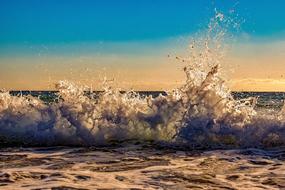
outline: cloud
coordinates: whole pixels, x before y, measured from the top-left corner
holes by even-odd
[[[285,79],[271,79],[253,78],[248,78],[244,79],[235,79],[230,82],[231,88],[232,90],[237,91],[285,91]]]

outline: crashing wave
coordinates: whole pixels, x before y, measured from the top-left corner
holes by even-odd
[[[186,75],[186,81],[182,86],[168,93],[154,98],[150,96],[142,96],[134,92],[122,93],[118,90],[105,85],[104,91],[98,95],[92,92],[87,96],[85,92],[86,88],[79,86],[67,81],[61,81],[55,86],[58,91],[58,101],[48,104],[33,96],[12,96],[7,92],[0,92],[0,144],[5,145],[38,146],[43,145],[47,146],[54,145],[77,145],[81,146],[104,145],[114,142],[128,141],[132,140],[144,142],[149,141],[194,148],[261,147],[285,146],[285,139],[284,110],[275,116],[258,115],[254,109],[254,99],[248,100],[235,100],[231,94],[219,72],[221,59],[224,54],[221,42],[226,32],[222,25],[228,24],[225,16],[217,12],[215,17],[210,23],[206,36],[200,39],[195,39],[190,45],[190,52],[188,57],[178,59],[185,63],[184,71]]]

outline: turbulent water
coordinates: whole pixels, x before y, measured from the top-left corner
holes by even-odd
[[[285,112],[283,106],[283,93],[231,93],[220,73],[220,64],[224,55],[223,40],[226,33],[223,25],[229,25],[228,21],[221,13],[217,13],[210,23],[206,35],[201,38],[195,38],[189,47],[189,56],[175,58],[183,63],[186,80],[179,88],[154,96],[150,93],[142,94],[134,92],[121,92],[107,83],[103,83],[103,92],[90,92],[85,86],[80,86],[68,81],[61,81],[56,84],[57,94],[52,93],[37,97],[28,94],[16,95],[12,92],[0,92],[0,142],[2,147],[0,157],[0,187],[14,189],[63,189],[80,188],[86,189],[103,188],[164,189],[248,189],[276,189],[285,188],[284,161],[285,129]],[[38,146],[53,147],[57,146],[82,147],[86,148],[6,148],[10,147],[40,147]]]
[[[217,119],[209,118],[209,108],[204,108],[204,115],[195,107],[196,115],[189,121],[185,107],[180,100],[175,99],[164,92],[115,92],[111,91],[105,92],[86,92],[81,89],[69,103],[67,108],[66,101],[60,92],[17,92],[3,93],[6,97],[6,102],[11,101],[9,106],[6,120],[1,120],[1,142],[3,146],[11,145],[32,146],[71,145],[87,146],[92,145],[105,145],[128,141],[153,142],[176,146],[186,147],[191,149],[212,148],[231,148],[248,147],[264,148],[283,146],[282,135],[282,115],[283,99],[285,93],[270,93],[238,92],[229,93],[230,99],[247,112],[235,115],[239,120],[235,121],[231,120],[226,123],[219,124]],[[258,132],[256,129],[263,130],[255,139],[244,139],[249,136]],[[67,85],[64,89],[71,87],[74,91],[79,89],[67,83],[62,83]],[[13,107],[18,100],[21,107]],[[70,88],[65,92],[70,99]],[[215,106],[208,106],[213,109],[220,104],[214,102]],[[275,139],[267,139],[274,134]],[[262,126],[257,122],[266,122]],[[84,101],[79,104],[75,101]],[[233,110],[233,113],[241,110]],[[253,115],[241,115],[249,113]],[[229,118],[223,118],[222,122]],[[222,99],[219,101],[229,101]]]
[[[264,151],[256,149],[228,150],[219,150],[202,152],[200,151],[185,151],[160,147],[146,145],[128,145],[112,147],[96,148],[66,148],[62,147],[50,148],[24,148],[2,149],[0,157],[0,167],[3,172],[0,175],[0,189],[52,189],[56,190],[77,189],[174,189],[226,189],[230,190],[239,189],[261,189],[276,190],[285,188],[284,164],[285,154],[285,150],[279,150]]]

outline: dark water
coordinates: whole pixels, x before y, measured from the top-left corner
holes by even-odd
[[[275,109],[279,109],[283,107],[285,96],[285,92],[232,92],[233,97],[236,99],[240,99],[252,97],[256,97],[257,98],[257,102],[256,106],[259,108]]]

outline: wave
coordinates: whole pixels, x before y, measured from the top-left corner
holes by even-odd
[[[36,146],[69,145],[86,146],[107,145],[114,142],[133,141],[162,143],[175,146],[181,146],[193,149],[202,148],[255,147],[272,147],[285,145],[285,108],[280,113],[270,116],[254,111],[255,99],[234,100],[220,73],[220,63],[224,54],[223,41],[226,31],[223,25],[228,25],[228,21],[223,14],[217,12],[215,16],[211,21],[204,37],[194,39],[190,46],[190,52],[188,57],[184,58],[176,57],[185,64],[184,70],[186,77],[185,83],[180,87],[157,97],[139,95],[132,91],[123,93],[105,83],[103,92],[99,95],[92,92],[86,97],[85,88],[68,81],[61,81],[55,85],[58,91],[58,100],[48,104],[38,98],[30,96],[13,96],[6,92],[0,92],[0,144],[5,145]]]

